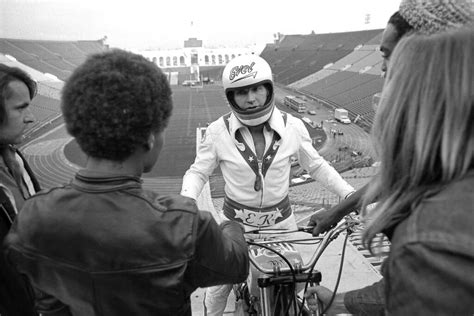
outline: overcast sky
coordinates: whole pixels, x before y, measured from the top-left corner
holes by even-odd
[[[313,30],[317,33],[327,33],[384,28],[391,14],[396,11],[401,0],[238,0],[231,1],[221,0],[52,0],[0,0],[0,37],[11,38],[57,40],[95,40],[107,35],[110,46],[131,49],[161,49],[182,48],[184,40],[190,37],[197,37],[203,40],[205,47],[237,47],[266,44],[272,42],[275,33],[290,34],[308,34]],[[366,23],[366,15],[370,15],[369,23]]]

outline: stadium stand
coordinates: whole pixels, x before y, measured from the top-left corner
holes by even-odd
[[[76,66],[83,62],[89,54],[109,49],[104,45],[102,40],[92,41],[46,41],[34,40],[6,39],[4,38],[0,40],[0,53],[14,57],[17,61],[41,72],[51,74],[64,81]]]
[[[8,55],[4,55],[0,53],[0,63],[4,64],[11,67],[17,67],[25,71],[36,81],[47,81],[52,79],[50,78],[49,78],[43,73],[35,69],[25,65],[19,62],[14,58],[13,57]]]
[[[60,102],[58,99],[49,98],[39,94],[37,94],[33,101],[32,105],[30,107],[31,111],[35,117],[35,122],[29,125],[27,130],[25,133],[25,138],[28,139],[32,135],[38,130],[44,126],[48,124],[61,117]]]
[[[30,108],[36,119],[34,123],[29,125],[25,135],[26,139],[34,138],[46,126],[53,126],[52,123],[57,121],[62,122],[59,102],[60,96],[60,92],[65,80],[72,72],[74,68],[85,60],[89,54],[105,50],[108,48],[101,40],[95,41],[51,41],[8,39],[0,39],[0,62],[7,65],[20,68],[28,72],[38,84],[38,94],[35,98]]]
[[[383,34],[383,32],[380,32],[371,39],[364,44],[368,45],[374,45],[379,46],[381,42]]]
[[[298,35],[287,35],[282,37],[278,43],[267,45],[262,52],[261,56],[268,61],[274,71],[275,81],[281,84],[288,85],[319,71],[329,64],[332,64],[354,51],[355,48],[374,38],[381,30],[364,31],[324,34]]]
[[[382,62],[381,54],[378,49],[378,46],[374,46],[370,45],[364,52],[366,53],[363,57],[358,60],[353,62],[350,67],[345,70],[350,71],[359,72],[361,71],[369,66],[375,69],[377,75],[380,75],[380,66]]]
[[[353,121],[358,116],[369,123],[372,122],[374,111],[372,107],[372,97],[375,93],[380,92],[383,86],[383,78],[376,75],[351,71],[350,70],[337,72],[309,85],[300,88],[301,91],[307,94],[324,99],[332,101],[338,107],[342,107],[348,110]]]
[[[320,101],[328,106],[333,108],[342,107],[348,110],[351,118],[360,121],[362,126],[367,129],[371,126],[374,114],[372,99],[374,94],[381,91],[383,84],[383,80],[380,75],[382,59],[379,50],[379,44],[383,33],[378,29],[376,34],[353,48],[351,52],[340,58],[323,66],[317,64],[321,69],[306,76],[288,85],[288,88]],[[322,60],[314,61],[321,56],[318,51],[325,48],[336,49],[331,52],[336,56],[338,49],[342,49],[335,39],[328,44],[320,44],[315,50],[312,63],[318,63]],[[283,76],[286,80],[291,81],[299,76],[295,72],[296,66],[289,66],[288,75],[283,71],[277,76],[277,80]],[[339,34],[343,40],[348,40],[353,46],[356,40],[346,38],[348,33]],[[302,53],[294,54],[298,67],[301,63],[299,59]],[[344,42],[344,47],[351,45]],[[312,68],[307,67],[307,72]],[[290,61],[292,56],[287,57]]]

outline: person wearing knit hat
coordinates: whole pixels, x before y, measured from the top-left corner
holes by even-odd
[[[371,180],[363,197],[364,206],[377,200],[377,207],[371,212],[364,211],[364,217],[370,219],[363,237],[363,245],[374,250],[373,236],[382,232],[391,242],[389,255],[382,265],[382,280],[362,289],[334,294],[329,289],[319,286],[309,287],[305,295],[310,310],[323,305],[329,315],[348,312],[359,315],[474,315],[474,279],[472,275],[473,254],[472,249],[472,225],[466,225],[468,217],[472,219],[472,185],[465,181],[474,182],[474,169],[472,145],[472,116],[474,112],[472,86],[474,75],[474,29],[469,26],[436,34],[407,36],[402,38],[395,49],[387,80],[373,126],[373,134],[382,165],[378,175]],[[323,303],[316,304],[314,293]],[[451,159],[442,159],[442,155],[450,155]],[[381,296],[385,301],[384,306],[376,307],[382,303]],[[358,310],[354,309],[357,300]],[[386,220],[381,226],[381,220]]]
[[[388,64],[390,56],[394,49],[400,39],[408,33],[412,32],[413,28],[404,18],[398,10],[391,16],[383,33],[380,47],[380,51],[382,55],[382,62],[381,66],[382,76],[384,77],[388,69]]]
[[[382,38],[380,48],[383,60],[381,67],[383,77],[388,70],[391,55],[400,40],[409,34],[420,34],[431,35],[474,24],[474,0],[403,0],[400,5],[399,10],[391,16],[385,29]],[[364,288],[343,293],[337,293],[334,302],[339,312],[350,312],[356,314],[368,313],[373,315],[384,314],[384,280],[382,280]],[[367,189],[367,184],[339,204],[327,210],[323,209],[313,214],[308,225],[314,225],[313,235],[316,236],[324,232],[353,210],[358,208],[361,198]],[[312,289],[318,293],[318,297],[322,296],[332,297],[332,292],[319,286]]]
[[[398,10],[389,19],[381,40],[380,50],[382,55],[382,61],[381,68],[383,78],[388,69],[391,54],[400,40],[405,36],[413,33],[418,34],[433,34],[455,28],[458,28],[472,24],[474,28],[474,0],[402,0]],[[328,210],[324,209],[312,215],[309,225],[314,225],[313,235],[316,236],[323,233],[355,208],[356,208],[360,198],[365,190],[365,185],[339,204]],[[378,107],[375,103],[374,108]]]
[[[427,35],[439,33],[453,28],[457,28],[473,22],[474,18],[474,2],[471,0],[402,0],[402,1],[399,7],[399,13],[408,23],[416,33]]]

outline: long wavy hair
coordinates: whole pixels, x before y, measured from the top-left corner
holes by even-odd
[[[469,28],[431,36],[411,35],[402,39],[395,48],[372,130],[372,134],[381,165],[379,173],[369,186],[363,200],[364,215],[370,219],[363,238],[365,245],[372,250],[374,236],[381,232],[389,231],[410,215],[424,199],[440,191],[448,184],[462,177],[474,167],[474,29]],[[376,208],[368,212],[366,206],[374,200],[378,201]]]

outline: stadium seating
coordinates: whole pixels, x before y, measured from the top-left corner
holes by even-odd
[[[108,47],[103,44],[101,40],[95,41],[48,41],[30,40],[8,39],[0,39],[0,53],[14,57],[17,61],[41,72],[51,74],[64,81],[72,72],[75,67],[84,61],[86,57],[90,54],[105,50]]]
[[[358,115],[363,116],[363,119],[368,119],[371,121],[373,117],[372,96],[376,93],[381,91],[383,84],[383,80],[380,76],[364,73],[359,73],[351,71],[339,71],[307,86],[301,88],[302,91],[308,94],[324,98],[333,102],[338,106],[347,109],[353,118]]]
[[[298,48],[305,47],[308,52],[309,66],[304,57],[304,51],[295,49],[293,53],[280,61],[286,69],[276,74],[276,80],[281,83],[293,82],[287,86],[306,95],[314,97],[333,107],[342,107],[347,109],[352,119],[357,117],[370,126],[373,120],[374,112],[372,105],[372,98],[374,94],[381,91],[384,80],[380,77],[382,60],[379,48],[382,32],[378,30],[364,38],[365,42],[360,40],[362,34],[355,32],[336,34],[323,34],[316,42],[317,35],[307,35],[308,40],[299,44]],[[352,51],[338,55],[338,53],[353,46]],[[331,56],[324,60],[325,53]],[[335,61],[330,61],[333,56],[337,56]],[[319,70],[311,68],[311,63]],[[297,78],[306,73],[304,77]],[[309,54],[312,49],[313,55]]]
[[[365,31],[325,34],[295,35],[283,35],[278,42],[266,45],[261,55],[272,67],[276,82],[321,100],[333,107],[343,107],[347,109],[352,119],[359,116],[370,125],[373,119],[372,96],[381,90],[383,83],[380,73],[381,57],[378,49],[382,30],[369,30]],[[60,92],[65,80],[75,68],[90,54],[109,49],[101,40],[95,41],[52,41],[0,39],[0,61],[26,69],[38,83],[39,93],[32,105],[32,110],[37,120],[30,128],[28,133],[32,133],[37,129],[60,116],[59,102]],[[223,66],[200,66],[200,75],[217,81],[221,79]],[[191,74],[189,67],[178,67],[169,71],[179,71],[179,82],[190,78]],[[189,107],[198,108],[202,105],[197,100]],[[182,143],[181,138],[175,140],[170,137],[172,143]],[[222,95],[215,102],[222,103]],[[208,113],[210,122],[214,113]],[[201,100],[205,103],[215,101],[209,100]],[[7,57],[1,54],[7,54],[15,58]],[[58,80],[44,73],[56,76]],[[229,110],[223,106],[222,111]],[[185,107],[186,112],[191,108]],[[200,123],[190,122],[195,125]],[[174,135],[170,129],[170,135]]]
[[[278,83],[288,85],[306,77],[321,70],[328,64],[334,63],[352,52],[358,46],[374,38],[382,30],[363,31],[326,34],[294,35],[284,36],[278,43],[267,45],[260,55],[268,61],[274,72],[275,79]]]
[[[61,116],[60,104],[59,100],[51,98],[46,97],[42,95],[38,94],[33,100],[32,104],[30,107],[30,109],[35,118],[34,123],[30,124],[25,134],[25,138],[28,138],[30,134],[34,133],[38,129],[50,123]]]

